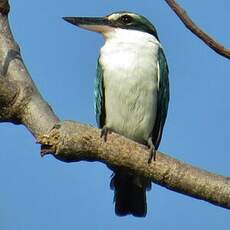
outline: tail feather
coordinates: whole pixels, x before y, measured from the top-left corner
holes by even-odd
[[[138,217],[142,217],[146,216],[147,211],[146,194],[146,190],[147,184],[145,183],[141,184],[139,179],[138,181],[136,176],[118,171],[116,171],[111,181],[111,188],[115,190],[114,191],[115,213],[119,216],[124,216],[130,214],[131,214]],[[139,181],[139,183],[136,182]]]
[[[142,217],[146,216],[147,211],[146,194],[146,188],[144,187],[138,187],[137,185],[133,184],[132,191],[132,197],[131,195],[132,202],[130,204],[131,214],[138,217]]]

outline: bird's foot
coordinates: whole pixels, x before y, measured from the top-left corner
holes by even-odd
[[[111,134],[111,130],[105,126],[104,126],[101,131],[101,136],[100,137],[104,139],[105,143],[107,141],[107,137],[110,132]]]
[[[156,149],[152,141],[152,137],[151,136],[148,140],[148,144],[150,153],[148,161],[148,165],[149,164],[153,161],[151,160],[155,161],[156,159]]]

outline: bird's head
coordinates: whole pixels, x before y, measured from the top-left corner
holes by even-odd
[[[117,28],[119,28],[127,30],[133,30],[145,32],[150,34],[154,36],[158,39],[157,32],[155,28],[148,19],[147,19],[143,16],[130,12],[123,11],[121,12],[116,12],[111,14],[104,17],[64,17],[63,19],[68,22],[72,24],[88,30],[97,32],[102,33],[106,38],[106,35]]]

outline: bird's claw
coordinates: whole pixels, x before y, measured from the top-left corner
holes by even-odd
[[[110,129],[105,126],[104,126],[101,131],[101,133],[100,137],[104,139],[104,142],[108,141],[107,140],[107,135],[111,132]]]
[[[156,150],[154,145],[152,141],[152,140],[151,136],[148,141],[149,150],[150,154],[149,156],[148,163],[149,165],[151,162],[153,161],[151,160],[156,161]]]

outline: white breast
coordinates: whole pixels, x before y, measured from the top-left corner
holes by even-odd
[[[103,68],[104,72],[105,104],[106,116],[106,126],[114,131],[134,140],[143,143],[145,143],[151,135],[156,117],[157,109],[157,92],[159,79],[158,78],[158,66],[157,55],[160,44],[152,35],[139,31],[119,29],[116,29],[108,35],[105,44],[101,49],[100,62]]]

